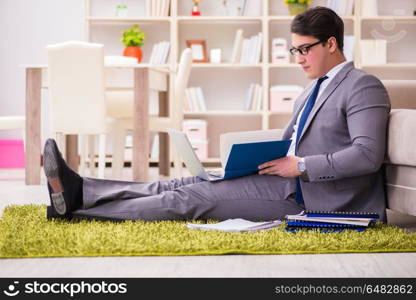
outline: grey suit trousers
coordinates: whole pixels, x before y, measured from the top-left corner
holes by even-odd
[[[294,199],[295,184],[294,179],[283,178],[278,176],[262,175],[253,175],[234,179],[214,182],[204,181],[196,177],[190,177],[149,183],[106,180],[84,178],[83,187],[83,207],[73,212],[76,217],[86,218],[120,220],[186,220],[197,219],[206,220],[210,219],[221,220],[232,218],[243,218],[254,221],[280,219],[287,214],[297,214],[305,208],[297,204]]]

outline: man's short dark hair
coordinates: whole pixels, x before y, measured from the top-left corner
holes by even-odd
[[[326,42],[330,37],[334,37],[337,41],[338,47],[342,53],[343,49],[344,29],[344,24],[342,19],[332,10],[328,8],[319,6],[317,7],[311,8],[302,13],[297,15],[294,19],[291,24],[291,32],[297,34],[304,36],[312,36],[318,39],[323,42]]]

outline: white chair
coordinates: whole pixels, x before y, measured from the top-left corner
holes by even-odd
[[[104,45],[73,41],[47,46],[49,87],[49,102],[50,124],[51,133],[55,134],[60,149],[64,153],[64,136],[68,134],[79,135],[81,152],[80,173],[83,175],[88,144],[88,136],[99,135],[99,151],[98,178],[104,178],[105,158],[105,135],[107,131],[106,116],[104,71]],[[92,157],[90,166],[94,168],[94,157]]]
[[[183,113],[183,100],[185,96],[185,90],[187,86],[191,69],[192,61],[192,54],[191,49],[186,48],[181,55],[177,71],[173,72],[174,78],[174,85],[172,94],[172,99],[160,99],[159,104],[162,101],[169,101],[168,109],[169,111],[169,116],[150,116],[149,125],[149,130],[155,132],[159,133],[160,140],[164,140],[160,147],[160,150],[168,145],[167,128],[182,129]],[[119,177],[121,173],[124,162],[124,158],[126,131],[133,129],[133,91],[106,91],[107,112],[110,117],[118,120],[113,127],[113,159],[112,164],[114,177]],[[161,160],[167,161],[169,167],[164,171],[169,172],[170,163],[169,152],[159,151],[159,172],[162,174],[162,170],[167,168],[161,168]],[[175,151],[173,158],[176,176],[181,176],[182,168],[182,163]],[[168,155],[168,158],[162,158],[163,155]],[[168,173],[164,173],[163,175],[168,175]]]

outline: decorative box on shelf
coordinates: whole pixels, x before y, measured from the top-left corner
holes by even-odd
[[[290,63],[290,59],[289,52],[287,51],[278,51],[272,53],[272,63],[275,64],[288,64]]]
[[[291,113],[293,111],[293,107],[294,103],[297,98],[302,92],[304,88],[302,86],[294,85],[275,85],[270,88],[270,111],[287,112]]]
[[[194,119],[183,120],[183,130],[186,134],[190,140],[206,140],[207,138],[207,121],[204,120]]]
[[[272,51],[271,55],[273,64],[286,64],[290,63],[290,57],[289,52],[287,49],[287,40],[283,38],[274,38],[272,41]]]
[[[190,142],[196,154],[200,160],[204,160],[208,158],[208,140],[200,139],[190,139]]]

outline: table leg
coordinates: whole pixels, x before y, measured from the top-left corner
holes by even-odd
[[[41,107],[40,103],[41,99],[41,78],[42,76],[40,68],[27,68],[26,73],[26,129],[25,133],[26,137],[25,156],[25,181],[26,185],[40,185],[41,151],[41,138],[40,134],[41,124],[40,117],[41,119]]]
[[[170,176],[170,159],[169,142],[169,138],[168,133],[164,132],[159,132],[159,175]],[[159,96],[159,117],[169,117],[169,105],[167,97],[168,97],[168,91],[158,92]]]
[[[78,136],[76,135],[66,135],[66,161],[69,167],[75,171],[76,172],[78,172],[78,170],[80,159],[78,153]]]
[[[133,155],[132,159],[133,179],[135,181],[148,181],[149,161],[149,118],[148,114],[149,104],[149,68],[136,68],[134,71],[134,107],[133,118],[134,122],[133,129]]]

